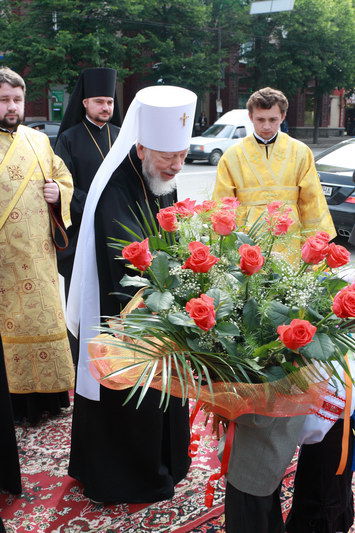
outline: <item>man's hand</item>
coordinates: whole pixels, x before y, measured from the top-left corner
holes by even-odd
[[[44,196],[45,199],[47,203],[54,204],[58,202],[60,194],[59,192],[59,188],[58,186],[52,179],[48,178],[43,188]]]

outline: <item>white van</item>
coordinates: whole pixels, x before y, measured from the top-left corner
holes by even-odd
[[[241,138],[253,133],[254,129],[253,125],[249,118],[247,109],[234,109],[224,114],[200,136],[194,137],[191,140],[190,149],[186,159],[187,163],[196,160],[202,161],[207,160],[212,165],[217,165],[221,156],[229,146],[240,142]]]

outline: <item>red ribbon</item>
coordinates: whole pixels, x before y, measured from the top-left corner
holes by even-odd
[[[196,456],[198,452],[199,444],[201,436],[197,433],[192,433],[190,438],[190,442],[188,450],[188,456],[192,458]]]
[[[227,473],[232,446],[235,432],[236,423],[231,421],[229,424],[227,432],[221,465],[220,472],[211,475],[208,480],[205,495],[205,506],[209,508],[212,507],[217,482]],[[189,449],[188,453],[190,457],[196,456],[201,435],[197,433],[192,433],[191,435]],[[190,430],[191,430],[195,419],[201,407],[203,402],[197,401],[195,406],[190,416]]]
[[[228,470],[229,461],[235,432],[236,422],[230,422],[228,427],[222,460],[220,472],[211,475],[208,481],[206,490],[205,495],[205,507],[211,507],[213,503],[215,490],[218,480],[225,476]]]
[[[189,425],[190,425],[190,429],[192,428],[193,424],[198,413],[202,406],[203,401],[197,401],[193,410],[190,416]]]
[[[197,433],[191,433],[190,442],[188,452],[189,457],[193,458],[197,455],[199,444],[201,437],[201,435]],[[194,421],[202,405],[202,401],[197,401],[199,402],[196,402],[195,406],[190,416],[190,420],[189,422],[190,426],[190,430],[192,429]]]
[[[342,448],[340,460],[336,475],[342,475],[346,467],[348,455],[350,428],[351,407],[352,399],[352,379],[350,374],[349,361],[348,354],[345,355],[345,360],[347,367],[347,371],[344,371],[346,397],[344,413],[343,433],[342,438]]]

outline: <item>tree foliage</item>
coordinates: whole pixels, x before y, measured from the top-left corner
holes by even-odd
[[[131,74],[137,74],[148,83],[164,83],[184,86],[201,94],[219,85],[223,87],[223,67],[228,61],[237,64],[242,55],[247,62],[252,90],[267,85],[276,86],[290,96],[313,83],[316,96],[340,86],[350,90],[354,85],[354,13],[351,0],[296,0],[293,11],[262,15],[249,15],[250,0],[0,0],[0,49],[5,56],[1,62],[25,74],[31,94],[55,83],[64,83],[70,91],[80,71],[87,66],[107,66],[117,69],[121,82]]]
[[[141,64],[144,77],[152,83],[160,83],[176,85],[182,85],[200,94],[212,87],[216,84],[218,76],[218,58],[213,48],[210,32],[208,28],[210,21],[210,9],[200,0],[174,0],[173,2],[165,0],[141,0],[144,15],[136,22],[135,29],[144,39],[142,58],[145,64]]]
[[[238,86],[239,80],[238,70],[242,44],[250,39],[251,25],[251,18],[249,14],[249,0],[205,0],[206,4],[210,6],[211,12],[211,29],[213,32],[211,36],[213,40],[212,46],[214,46],[218,53],[220,78],[218,83],[220,88],[225,87],[226,76],[234,76],[236,79],[234,84]],[[239,107],[237,99],[234,107]],[[228,75],[225,68],[228,67]]]
[[[134,0],[115,0],[110,2],[85,0],[33,0],[27,3],[18,0],[12,1],[2,0],[2,16],[0,20],[0,47],[5,53],[4,63],[16,70],[26,73],[26,77],[33,92],[52,83],[64,83],[70,89],[81,69],[90,66],[107,66],[117,69],[119,79],[124,79],[130,72],[125,66],[125,58],[127,46],[131,49],[139,47],[141,40],[139,35],[127,37],[120,34],[121,25],[120,18],[140,11],[140,4]]]
[[[52,83],[63,83],[71,89],[79,72],[87,66],[107,66],[117,69],[119,79],[124,80],[128,75],[138,72],[151,83],[159,82],[182,85],[199,92],[215,84],[218,76],[218,62],[211,45],[209,33],[206,29],[210,19],[210,8],[199,0],[176,0],[172,2],[161,0],[68,0],[32,0],[26,3],[21,0],[0,0],[0,48],[6,56],[1,62],[25,74],[31,94]]]
[[[337,87],[352,88],[355,82],[354,13],[351,0],[296,0],[293,11],[276,13],[271,16],[259,15],[255,16],[253,46],[248,55],[249,65],[253,70],[252,83],[254,89],[267,85],[276,86],[290,95],[294,95],[298,90],[306,88],[315,81],[318,93],[323,94]]]
[[[295,95],[297,91],[307,89],[313,91],[314,105],[314,142],[317,142],[322,95],[328,93],[337,88],[353,89],[355,85],[355,40],[354,11],[351,0],[296,0],[293,11],[276,13],[271,16],[259,15],[255,17],[253,45],[247,57],[252,74],[252,86],[253,90],[269,85],[281,89],[289,96]]]

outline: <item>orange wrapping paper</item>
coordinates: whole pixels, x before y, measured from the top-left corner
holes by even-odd
[[[292,416],[306,414],[321,407],[327,388],[327,381],[319,381],[313,368],[310,364],[288,377],[268,383],[250,384],[238,382],[234,383],[217,382],[213,384],[213,395],[206,384],[201,386],[199,396],[197,396],[197,389],[191,381],[186,386],[185,394],[182,393],[180,381],[175,375],[171,378],[171,395],[178,397],[187,396],[192,399],[199,399],[208,410],[226,418],[232,420],[243,414],[259,414],[269,416]],[[131,351],[115,344],[115,337],[107,334],[100,334],[89,343],[90,369],[92,374],[102,385],[115,390],[121,390],[130,388],[134,386],[144,369],[144,364],[112,377],[105,377],[131,364],[137,363],[148,358],[134,350],[134,342]],[[158,390],[162,390],[161,365],[158,365],[155,376],[149,386]],[[165,356],[160,352],[160,358]]]

